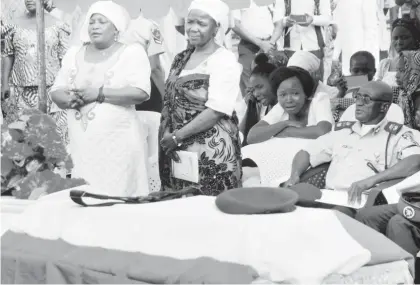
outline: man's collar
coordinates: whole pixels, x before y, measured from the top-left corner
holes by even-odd
[[[362,136],[363,136],[371,132],[372,130],[373,134],[376,134],[380,132],[380,130],[384,128],[388,122],[388,121],[385,117],[382,121],[375,125],[363,125],[360,121],[356,121],[356,123],[351,127],[352,131]],[[364,132],[364,134],[361,133]]]

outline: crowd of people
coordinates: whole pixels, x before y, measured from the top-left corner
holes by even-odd
[[[325,181],[316,187],[347,192],[352,203],[360,200],[363,193],[381,182],[412,176],[420,170],[420,31],[415,20],[406,15],[396,19],[391,24],[389,55],[380,61],[380,42],[385,33],[370,18],[385,18],[384,10],[376,6],[377,1],[353,0],[330,1],[326,0],[277,1],[271,6],[258,6],[252,0],[250,8],[231,11],[222,0],[193,0],[180,30],[188,40],[187,48],[175,56],[166,76],[159,59],[164,41],[157,26],[142,16],[132,20],[125,8],[111,1],[103,0],[91,5],[77,31],[50,1],[46,1],[46,56],[48,96],[47,112],[53,117],[74,162],[72,177],[81,177],[102,194],[125,196],[145,195],[149,194],[146,139],[136,110],[160,112],[159,143],[159,171],[162,191],[175,191],[195,186],[204,195],[217,195],[232,188],[272,185],[286,187],[305,182],[302,178],[307,169],[327,164]],[[23,109],[38,108],[41,96],[38,92],[38,74],[34,0],[25,0],[26,14],[12,22],[2,22],[2,110],[5,124],[15,121]],[[393,204],[368,208],[357,211],[350,208],[338,209],[385,234],[414,256],[420,249],[420,225],[403,218]],[[233,31],[240,38],[237,57],[226,45],[226,36]],[[347,34],[344,22],[351,21],[362,25]],[[187,154],[192,155],[191,165],[184,164]],[[353,14],[364,19],[354,21]],[[358,80],[358,85],[351,84],[352,79]]]

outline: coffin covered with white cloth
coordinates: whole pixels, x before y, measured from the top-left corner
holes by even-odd
[[[2,274],[2,283],[220,283],[253,283],[262,279],[277,282],[312,283],[341,283],[342,278],[350,278],[368,268],[384,265],[398,267],[398,274],[391,279],[389,275],[392,270],[378,269],[393,282],[406,282],[413,265],[413,257],[382,235],[338,212],[321,209],[299,208],[290,213],[258,215],[230,215],[220,212],[215,204],[215,197],[200,196],[147,204],[123,204],[110,207],[81,207],[70,200],[68,190],[42,197],[17,217],[1,240]],[[378,283],[379,279],[359,280],[354,283]]]

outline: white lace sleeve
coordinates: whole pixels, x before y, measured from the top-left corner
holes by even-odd
[[[126,48],[124,56],[120,65],[122,67],[122,71],[124,75],[124,79],[129,87],[130,86],[138,88],[150,95],[151,89],[151,81],[150,83],[151,70],[150,63],[147,55],[143,47],[139,44],[131,44]]]

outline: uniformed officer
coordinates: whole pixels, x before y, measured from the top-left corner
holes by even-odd
[[[163,39],[158,25],[150,20],[143,17],[141,13],[136,19],[132,20],[129,27],[122,40],[125,44],[139,43],[144,47],[149,57],[151,68],[151,84],[152,82],[151,96],[149,100],[139,105],[136,105],[136,110],[161,112],[163,105],[165,74],[160,61],[160,55],[165,52],[163,44]]]
[[[301,151],[295,156],[290,179],[285,184],[292,185],[299,183],[300,177],[310,166],[314,167],[327,162],[331,162],[326,178],[326,188],[331,189],[349,191],[349,202],[360,202],[363,192],[382,182],[394,179],[409,177],[420,170],[420,147],[418,142],[420,138],[419,132],[396,123],[387,121],[385,116],[392,101],[392,90],[387,84],[380,82],[370,82],[358,90],[356,97],[356,109],[355,114],[357,121],[353,122],[340,122],[336,124],[335,131],[320,137],[312,142],[306,149]]]

